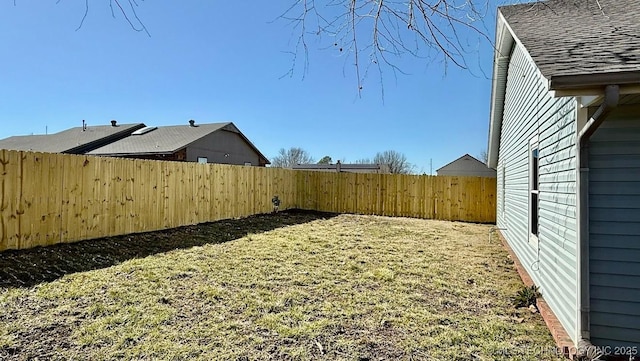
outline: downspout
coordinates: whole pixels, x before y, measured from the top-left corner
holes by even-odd
[[[578,140],[579,148],[578,157],[579,179],[578,199],[579,227],[579,255],[578,259],[580,276],[579,289],[580,340],[578,344],[579,351],[586,352],[588,348],[592,345],[590,341],[590,303],[589,236],[589,142],[590,138],[607,117],[618,105],[620,93],[618,85],[608,85],[605,89],[605,96],[603,102],[596,111],[590,118],[578,134]]]

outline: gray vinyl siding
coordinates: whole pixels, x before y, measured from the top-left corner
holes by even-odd
[[[540,288],[544,297],[568,333],[575,341],[577,324],[577,301],[576,164],[576,98],[554,98],[544,87],[545,82],[522,49],[516,44],[509,65],[498,162],[498,224],[508,242],[529,274]],[[539,162],[539,245],[529,241],[529,151],[530,139],[538,136]],[[505,168],[505,190],[503,195],[501,171]],[[501,205],[503,197],[504,201],[504,212]]]
[[[594,344],[604,346],[640,346],[640,111],[634,116],[613,116],[605,121],[592,137],[589,148],[590,176],[589,188],[590,272],[591,319],[591,339]]]
[[[497,224],[499,228],[505,221],[505,214],[506,204],[505,189],[506,181],[505,183],[506,175],[506,170],[503,164],[499,163],[497,167],[497,190],[496,194],[497,208]]]
[[[252,166],[256,166],[260,165],[260,157],[247,142],[243,140],[241,136],[235,132],[222,129],[212,133],[198,140],[187,147],[187,161],[196,162],[200,156],[206,158],[208,163],[217,163],[224,164],[243,165],[250,162]]]

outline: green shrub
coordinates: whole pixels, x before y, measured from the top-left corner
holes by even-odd
[[[536,285],[529,286],[531,287],[524,286],[518,291],[515,297],[513,297],[513,303],[516,308],[524,307],[528,307],[532,305],[536,305],[536,299],[541,296],[539,289]]]

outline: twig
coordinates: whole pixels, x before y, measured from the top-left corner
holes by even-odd
[[[87,17],[89,9],[89,5],[88,0],[85,0],[85,11],[79,25],[76,29],[76,31],[80,30],[80,29],[83,25],[85,20]],[[56,3],[58,3],[62,0],[58,0],[58,2]]]
[[[131,9],[130,12],[133,17],[139,25],[137,27],[129,16],[127,12],[120,3],[120,0],[109,0],[109,5],[111,12],[112,17],[115,18],[115,14],[113,6],[114,2],[116,4],[124,18],[134,31],[145,32],[149,37],[151,36],[148,30],[138,15],[135,7],[139,6],[135,0],[128,0],[128,3]],[[76,31],[80,30],[83,26],[88,15],[89,9],[89,0],[85,0],[85,7],[84,12],[79,25],[76,29]],[[60,3],[62,0],[57,0],[56,4]]]

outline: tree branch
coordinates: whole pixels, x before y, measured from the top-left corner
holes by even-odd
[[[116,14],[113,7],[114,3],[119,10],[119,11],[133,30],[139,32],[144,32],[147,36],[151,36],[148,30],[145,25],[139,17],[136,8],[140,5],[134,0],[127,0],[130,10],[128,11],[122,6],[121,1],[123,0],[109,0],[109,5],[111,12],[112,17],[116,19]],[[85,0],[84,12],[82,17],[80,23],[76,29],[76,31],[80,30],[83,26],[88,16],[89,10],[89,0]],[[62,0],[57,0],[55,4],[59,4]],[[135,19],[135,23],[132,19],[131,18]],[[15,6],[15,0],[14,1]]]
[[[486,30],[476,24],[482,22],[489,8],[488,0],[326,0],[321,8],[317,8],[319,0],[297,0],[279,17],[291,23],[297,31],[299,44],[305,44],[301,48],[297,45],[295,53],[302,51],[306,58],[309,53],[306,37],[310,35],[320,37],[324,35],[331,37],[333,46],[344,57],[352,60],[359,96],[370,66],[376,67],[381,77],[383,66],[392,69],[394,75],[404,73],[398,63],[401,56],[408,55],[422,59],[442,60],[446,67],[449,62],[462,69],[470,69],[466,58],[475,50],[464,38],[470,36],[477,36],[484,41],[491,42]],[[307,30],[313,22],[317,30],[312,33]],[[368,54],[369,63],[362,63],[364,53]],[[304,73],[308,70],[305,59]],[[288,74],[292,76],[294,65]]]

